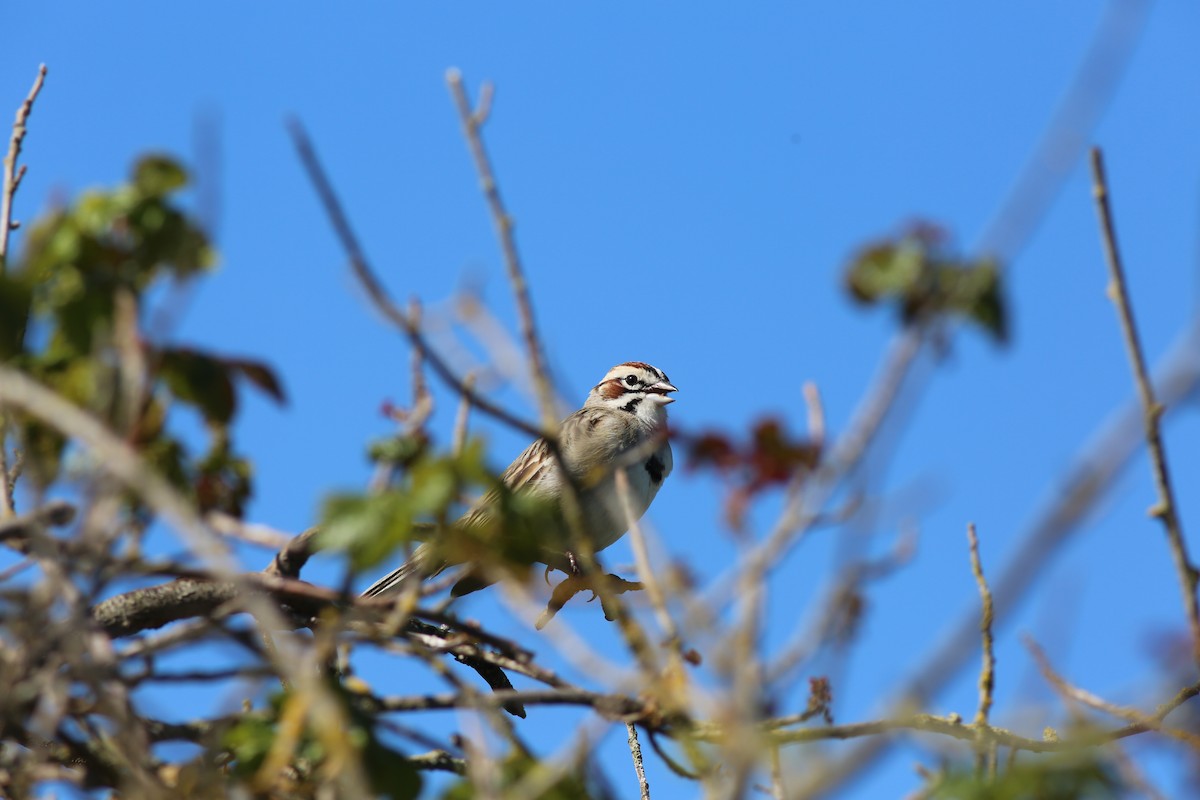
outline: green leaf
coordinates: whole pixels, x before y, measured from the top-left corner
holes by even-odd
[[[601,782],[595,780],[590,764],[581,756],[573,768],[564,772],[547,786],[541,781],[531,781],[535,785],[543,786],[539,793],[526,796],[528,800],[600,800],[611,797]],[[526,778],[540,774],[544,777],[550,775],[550,767],[528,754],[514,751],[507,756],[501,764],[500,789],[513,789]],[[474,800],[477,796],[473,781],[465,778],[450,785],[441,796],[442,800]]]
[[[1083,758],[1055,758],[1042,756],[1037,760],[1018,764],[1002,771],[996,779],[978,777],[973,770],[964,769],[950,774],[943,779],[932,796],[941,800],[1084,800],[1115,800],[1127,796],[1116,771],[1113,767],[1097,759]]]
[[[161,198],[151,197],[140,202],[128,212],[129,231],[136,237],[136,246],[130,250],[129,256],[138,266],[139,273],[143,280],[153,278],[160,269],[164,268],[177,277],[186,277],[211,267],[215,262],[215,254],[208,245],[207,237],[187,219],[185,215]]]
[[[916,225],[896,238],[866,247],[851,262],[845,276],[847,290],[853,299],[864,304],[893,303],[905,324],[920,323],[939,315],[958,315],[981,327],[998,342],[1006,341],[1008,332],[1007,317],[998,265],[991,259],[964,260],[949,251],[945,234],[931,225]]]
[[[112,330],[114,312],[113,297],[109,292],[85,292],[74,294],[55,309],[54,315],[58,324],[51,341],[51,351],[56,355],[90,357],[95,354],[97,334],[103,335]]]
[[[993,261],[984,259],[972,264],[941,268],[939,279],[948,307],[976,323],[1001,343],[1007,340],[1007,315],[1001,288],[1000,274],[997,266]]]
[[[237,398],[233,377],[244,378],[280,403],[286,402],[282,386],[270,367],[263,363],[247,359],[227,358],[189,347],[172,347],[159,349],[159,372],[172,394],[180,400],[198,409],[208,422],[224,426],[232,420],[237,408]]]
[[[847,276],[847,286],[853,298],[865,304],[871,304],[892,296],[906,297],[919,290],[925,275],[925,261],[923,249],[910,243],[902,241],[874,246],[860,253],[850,266]]]
[[[188,181],[187,173],[178,162],[165,155],[152,155],[144,157],[135,164],[133,175],[133,182],[139,192],[145,196],[156,197],[163,196],[187,185]]]
[[[413,800],[419,796],[423,783],[421,776],[411,762],[401,753],[384,745],[372,733],[363,750],[363,761],[371,787],[377,793],[392,800]]]
[[[398,546],[412,539],[413,519],[408,498],[400,491],[389,491],[376,495],[334,495],[323,504],[321,529],[318,538],[320,548],[344,552],[349,556],[352,569],[359,571],[372,567],[388,557]]]
[[[193,487],[198,508],[201,512],[220,511],[240,519],[244,515],[245,507],[252,494],[253,467],[248,460],[231,452],[227,431],[219,430],[214,433],[214,442],[208,453],[197,464]]]
[[[145,441],[140,450],[140,456],[146,464],[157,472],[177,489],[184,491],[191,489],[187,463],[187,450],[179,440],[165,433],[159,435]]]
[[[190,348],[163,348],[159,352],[159,373],[173,395],[180,400],[197,408],[208,422],[226,425],[231,421],[236,409],[236,398],[229,368],[221,359],[207,353]]]
[[[68,350],[59,350],[52,341],[50,348],[30,366],[30,370],[38,379],[64,397],[85,408],[97,408],[108,396],[106,392],[102,394],[97,374],[103,367],[95,359],[85,355],[78,355]]]
[[[21,443],[26,465],[25,473],[39,487],[46,487],[56,479],[61,468],[62,455],[66,445],[66,439],[54,429],[36,422],[29,421],[19,428]]]
[[[259,714],[252,714],[244,716],[221,736],[223,746],[231,752],[234,758],[233,770],[235,774],[246,776],[253,775],[261,766],[263,761],[273,745],[276,734],[275,720]]]
[[[24,352],[24,339],[30,315],[33,289],[23,274],[15,274],[0,273],[0,363],[9,361]]]
[[[428,443],[428,438],[418,432],[414,434],[405,434],[390,436],[375,440],[368,445],[368,457],[373,463],[390,465],[400,468],[406,468],[414,463],[425,454]]]
[[[224,362],[227,368],[244,379],[276,401],[280,405],[285,405],[287,401],[285,392],[281,382],[272,367],[264,362],[241,358],[225,358]]]

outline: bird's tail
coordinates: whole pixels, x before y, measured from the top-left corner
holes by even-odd
[[[429,563],[431,556],[428,546],[423,543],[413,551],[412,555],[403,565],[379,579],[361,594],[365,597],[377,597],[397,593],[403,589],[410,580],[419,582],[440,572],[446,568],[446,564],[435,565],[431,570]]]

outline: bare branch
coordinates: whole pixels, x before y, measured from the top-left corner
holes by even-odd
[[[466,444],[468,433],[470,403],[465,395],[461,399],[456,415],[452,438],[451,453],[456,456],[461,454]],[[474,389],[476,375],[472,372],[464,376],[463,381],[464,386]]]
[[[56,500],[47,503],[25,515],[0,521],[0,543],[4,543],[21,552],[27,552],[27,545],[29,538],[45,527],[61,527],[71,523],[76,515],[76,508],[66,501]]]
[[[640,800],[650,800],[649,785],[646,776],[641,748],[639,743],[635,725],[631,722],[626,722],[627,738],[630,751],[638,781],[640,792]]]
[[[984,254],[1001,254],[1009,260],[1014,259],[1029,241],[1081,155],[1089,136],[1114,94],[1143,29],[1152,4],[1146,0],[1109,0],[1102,18],[1067,90],[1013,186],[981,236],[977,250]]]
[[[1183,730],[1168,728],[1161,723],[1170,709],[1165,710],[1161,708],[1151,716],[1136,709],[1120,706],[1106,701],[1094,694],[1071,684],[1054,670],[1043,650],[1036,643],[1032,638],[1025,636],[1023,642],[1037,663],[1039,670],[1046,679],[1063,697],[1091,708],[1127,721],[1145,730],[1153,730],[1181,741],[1200,751],[1200,735]],[[1200,684],[1195,684],[1192,689],[1200,689]]]
[[[1150,511],[1151,515],[1159,518],[1164,526],[1184,600],[1184,604],[1192,639],[1193,660],[1200,666],[1200,605],[1197,601],[1197,586],[1200,576],[1189,557],[1169,472],[1160,423],[1164,409],[1156,399],[1137,330],[1111,212],[1103,156],[1099,148],[1092,148],[1091,153],[1093,188],[1110,277],[1109,295],[1116,306],[1144,415],[1145,436],[1158,494],[1158,502]]]
[[[264,572],[268,574],[291,578],[298,578],[301,571],[313,553],[314,539],[320,531],[319,527],[314,526],[288,541],[277,553]]]
[[[0,188],[0,277],[5,274],[7,267],[7,256],[10,233],[18,225],[12,218],[14,198],[25,172],[25,166],[16,167],[26,132],[27,121],[36,99],[42,88],[47,72],[46,66],[42,63],[29,94],[17,111],[4,162],[3,184]],[[0,415],[0,521],[16,512],[14,491],[20,464],[10,469],[8,462],[7,439],[9,421],[6,415]]]
[[[48,68],[42,63],[29,93],[17,111],[4,164],[4,173],[2,193],[0,197],[0,276],[5,272],[8,243],[10,231],[15,228],[12,218],[12,208],[13,200],[24,173],[23,166],[18,170],[18,160],[27,130],[27,122],[36,99],[42,89]]]
[[[261,547],[278,550],[288,546],[295,537],[267,525],[248,523],[229,514],[213,511],[205,515],[205,522],[216,532],[224,536]]]
[[[1011,612],[1052,562],[1052,555],[1076,532],[1143,443],[1143,416],[1137,401],[1117,408],[1089,438],[1075,456],[1049,506],[1039,512],[992,587],[996,615],[1001,621],[1012,618]],[[889,706],[894,714],[924,703],[938,694],[976,651],[979,619],[973,608],[949,626],[949,634],[912,670],[911,677],[895,694]],[[1168,354],[1162,358],[1157,393],[1168,414],[1200,385],[1200,320],[1193,320],[1180,334]],[[817,796],[848,779],[890,750],[890,741],[882,736],[860,743],[841,758],[824,762],[821,769],[807,776],[805,788],[797,791],[797,796]]]
[[[649,598],[654,609],[657,621],[672,649],[678,651],[682,644],[678,628],[666,605],[666,597],[651,565],[645,536],[633,508],[628,477],[624,469],[617,469],[614,473],[615,486],[622,510],[625,516],[639,579]]]
[[[481,90],[479,108],[473,111],[459,69],[449,69],[446,76],[458,112],[464,135],[468,144],[500,243],[517,307],[522,332],[537,393],[543,428],[555,432],[560,419],[545,364],[545,358],[535,319],[527,282],[516,245],[514,233],[515,223],[504,205],[488,154],[484,145],[481,132],[490,112],[493,89],[489,83]]]
[[[993,627],[993,604],[991,592],[984,576],[979,551],[979,544],[974,523],[970,523],[968,527],[971,567],[981,598],[980,631],[982,635],[982,665],[979,680],[979,704],[974,722],[975,726],[984,726],[988,724],[989,713],[993,703],[993,693],[995,681],[995,664]]]
[[[1161,727],[1161,721],[1152,718],[1113,729],[1099,729],[1083,732],[1069,738],[1032,739],[999,727],[965,725],[957,715],[943,716],[918,714],[909,716],[868,722],[823,726],[786,731],[780,730],[772,732],[772,740],[780,744],[793,744],[817,741],[873,737],[901,731],[909,731],[937,734],[976,744],[982,735],[984,741],[993,746],[1002,746],[1036,753],[1075,752],[1155,730],[1172,735],[1178,733]],[[716,733],[702,729],[696,736],[705,739],[712,739]],[[1189,699],[1200,692],[1200,685],[1185,689]]]
[[[301,123],[294,119],[289,121],[288,128],[299,156],[349,260],[353,272],[366,291],[372,303],[381,314],[399,328],[439,376],[458,394],[469,399],[476,408],[514,428],[537,438],[544,433],[538,426],[521,419],[485,398],[455,375],[448,365],[429,345],[419,328],[389,297],[382,284],[369,264]]]
[[[824,448],[826,437],[826,419],[822,400],[819,388],[815,382],[808,381],[803,384],[803,393],[807,410],[807,421],[810,441],[819,451]]]

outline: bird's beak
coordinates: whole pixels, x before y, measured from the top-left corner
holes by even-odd
[[[647,393],[662,395],[658,402],[664,405],[674,402],[675,398],[667,396],[670,393],[678,391],[676,387],[665,381],[661,381],[646,388]]]

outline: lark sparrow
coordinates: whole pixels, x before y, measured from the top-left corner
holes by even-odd
[[[628,516],[616,486],[615,471],[623,468],[628,478],[629,500],[635,520],[644,514],[673,467],[672,452],[666,435],[667,405],[675,400],[669,394],[677,390],[662,371],[644,362],[627,362],[611,368],[600,383],[592,388],[583,407],[562,421],[558,438],[562,464],[580,490],[580,504],[585,532],[596,553],[618,540],[628,528]],[[537,439],[501,474],[500,481],[516,492],[526,492],[555,501],[563,490],[563,477],[559,463],[553,457],[544,439]],[[404,565],[379,580],[364,592],[364,596],[379,596],[399,591],[409,578],[428,578],[451,566],[427,544],[420,545]],[[560,568],[566,561],[569,538],[564,530],[551,535],[544,562]],[[456,524],[463,526],[475,525],[493,515],[498,493],[492,491]],[[470,573],[452,588],[455,597],[491,584],[492,580]]]

